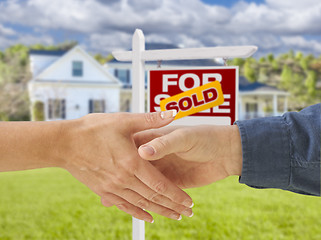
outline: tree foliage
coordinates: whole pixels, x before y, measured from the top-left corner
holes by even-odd
[[[240,74],[246,77],[251,83],[256,81],[280,88],[290,93],[289,102],[289,106],[290,110],[299,110],[306,106],[321,102],[321,54],[318,58],[311,54],[305,55],[301,52],[296,52],[292,51],[275,56],[271,53],[257,60],[253,58],[243,59],[234,59],[229,61],[229,65],[237,65],[240,69]]]

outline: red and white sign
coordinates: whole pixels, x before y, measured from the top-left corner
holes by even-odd
[[[213,81],[219,81],[222,88],[224,99],[224,103],[218,106],[202,111],[176,121],[185,120],[185,124],[187,117],[190,125],[195,124],[218,124],[229,125],[233,124],[237,117],[238,82],[238,67],[212,67],[210,68],[176,69],[174,70],[170,69],[164,70],[153,70],[149,71],[148,86],[148,110],[151,112],[160,111],[160,101],[164,99],[192,89],[206,84]]]

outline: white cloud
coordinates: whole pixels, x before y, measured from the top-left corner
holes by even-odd
[[[19,44],[23,44],[28,46],[40,43],[41,44],[48,45],[52,45],[54,42],[53,38],[51,36],[45,35],[41,35],[35,36],[28,34],[19,34],[16,38],[10,39],[0,35],[0,49],[3,49],[8,47],[12,45]]]
[[[17,34],[16,33],[13,29],[5,27],[1,24],[0,25],[0,35],[8,36],[12,36]]]
[[[321,53],[321,42],[315,41],[317,40],[307,40],[304,38],[300,36],[295,36],[297,37],[282,37],[281,39],[284,44],[293,48],[294,49],[301,49],[307,51],[317,51]]]
[[[143,29],[147,41],[181,44],[187,47],[195,47],[207,45],[243,45],[256,44],[264,51],[277,51],[295,46],[287,40],[298,41],[296,47],[301,48],[305,46],[301,42],[305,39],[303,35],[320,36],[321,32],[320,24],[321,20],[321,2],[317,0],[294,0],[290,1],[268,0],[261,4],[249,3],[240,1],[230,9],[216,5],[207,5],[198,0],[107,0],[57,0],[53,1],[45,0],[29,0],[25,1],[7,0],[0,3],[0,34],[5,31],[10,34],[10,29],[4,26],[8,22],[24,25],[37,29],[45,29],[41,33],[45,35],[51,29],[75,32],[85,35],[87,39],[86,43],[90,49],[96,51],[119,48],[128,49],[131,45],[131,35],[137,27]],[[310,51],[317,54],[321,53],[317,42],[311,42]]]
[[[106,54],[112,51],[117,50],[128,50],[127,48],[132,45],[131,44],[131,40],[132,36],[129,34],[122,32],[111,32],[113,33],[105,34],[100,34],[96,33],[91,35],[89,41],[89,48],[94,51],[100,52]]]

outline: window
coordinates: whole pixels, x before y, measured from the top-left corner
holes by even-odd
[[[115,76],[122,82],[126,84],[130,84],[130,71],[125,69],[115,69]]]
[[[48,102],[48,118],[53,120],[56,119],[65,119],[66,117],[66,113],[65,111],[66,107],[66,103],[65,99],[49,99]]]
[[[83,62],[79,61],[73,61],[72,64],[72,76],[77,76],[75,77],[83,76]]]
[[[129,99],[127,99],[125,103],[125,110],[126,112],[130,112],[131,110],[131,103]]]
[[[96,100],[90,99],[89,102],[89,113],[104,113],[105,111],[105,101],[103,100]]]
[[[256,103],[246,103],[246,112],[249,113],[257,113],[258,111],[258,104]]]

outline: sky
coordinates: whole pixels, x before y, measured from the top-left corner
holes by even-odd
[[[317,56],[321,54],[321,0],[228,0],[224,1],[212,0],[54,0],[0,0],[0,50],[18,43],[29,45],[39,43],[47,45],[60,43],[69,40],[76,40],[88,52],[107,54],[113,50],[130,49],[132,35],[136,28],[142,29],[145,36],[146,42],[169,43],[184,47],[228,46],[255,45],[259,47],[256,57],[270,53],[279,54],[290,50],[301,51],[306,54],[312,53]]]

